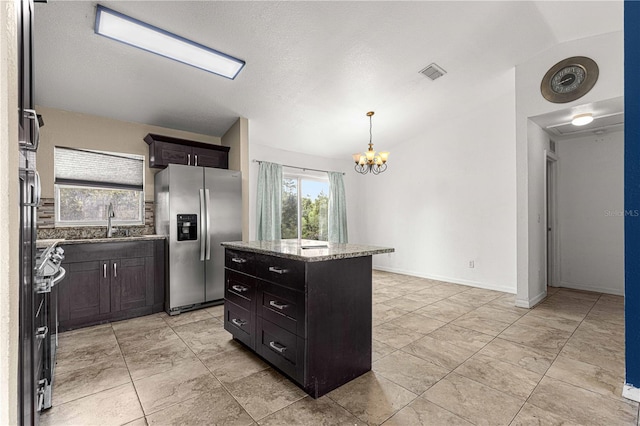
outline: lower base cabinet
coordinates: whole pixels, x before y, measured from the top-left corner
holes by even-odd
[[[305,358],[306,340],[260,317],[257,318],[256,347],[256,352],[261,356],[287,375],[296,382],[300,384],[304,384],[305,374]]]
[[[150,240],[146,241],[85,243],[61,245],[65,251],[64,267],[67,271],[66,277],[59,285],[58,319],[60,331],[64,331],[163,311],[165,271],[164,273],[165,240]]]
[[[307,262],[235,250],[227,248],[225,264],[225,327],[234,337],[292,380],[313,397],[317,398],[363,374],[371,369],[372,329],[371,256],[315,262]]]

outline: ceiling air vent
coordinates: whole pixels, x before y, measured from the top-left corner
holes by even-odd
[[[419,72],[432,80],[435,80],[440,77],[447,73],[446,72],[446,71],[436,64],[432,63],[426,67]]]

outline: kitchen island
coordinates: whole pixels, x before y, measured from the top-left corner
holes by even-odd
[[[317,398],[363,374],[371,369],[372,321],[372,255],[393,252],[394,248],[348,244],[339,244],[305,240],[276,240],[249,242],[226,242],[221,244],[225,247],[225,317],[224,326],[234,337],[290,378],[313,397]]]

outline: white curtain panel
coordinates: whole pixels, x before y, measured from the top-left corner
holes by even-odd
[[[346,196],[343,179],[343,174],[339,172],[328,172],[330,187],[329,193],[328,214],[328,234],[329,242],[340,243],[348,243],[347,219],[346,206]]]
[[[260,162],[257,187],[257,219],[256,232],[257,240],[276,240],[281,239],[282,194],[283,179],[282,178],[282,166],[278,164],[266,162]]]

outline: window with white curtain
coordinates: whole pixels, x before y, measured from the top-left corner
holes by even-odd
[[[69,148],[55,147],[54,154],[55,178],[55,199],[56,211],[55,220],[56,226],[104,225],[107,219],[107,210],[109,203],[113,203],[115,216],[112,220],[113,224],[130,225],[144,224],[144,156],[140,155]]]
[[[283,176],[282,213],[281,227],[283,239],[298,238],[324,241],[328,241],[328,209],[329,183],[326,173],[318,174],[309,172],[297,173],[291,173],[284,171]]]

